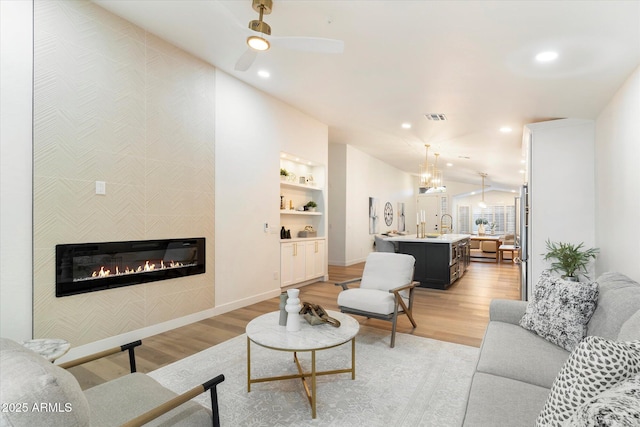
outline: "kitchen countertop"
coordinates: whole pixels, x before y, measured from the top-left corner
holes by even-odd
[[[383,237],[383,241],[398,242],[414,242],[437,243],[446,243],[448,244],[453,243],[470,238],[472,236],[468,234],[444,234],[437,237],[430,237],[420,238],[415,235],[409,235],[388,237],[388,236]]]

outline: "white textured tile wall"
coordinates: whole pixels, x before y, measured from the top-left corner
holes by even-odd
[[[88,1],[36,0],[34,27],[34,325],[35,337],[57,337],[66,339],[77,346],[212,308],[214,304],[214,141],[215,69],[207,64]],[[55,298],[55,245],[61,243],[178,238],[207,237],[207,272],[201,275],[60,298]],[[94,195],[97,180],[106,182],[106,196]]]

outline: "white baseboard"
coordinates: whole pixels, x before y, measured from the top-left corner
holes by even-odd
[[[139,340],[193,323],[240,308],[278,296],[281,291],[279,288],[240,300],[232,302],[226,304],[178,318],[111,337],[73,348],[64,356],[57,360],[56,364],[73,360],[102,351],[123,345],[134,341]]]

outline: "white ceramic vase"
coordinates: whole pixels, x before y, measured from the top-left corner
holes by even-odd
[[[299,312],[301,308],[299,296],[299,289],[288,289],[287,292],[288,297],[286,306],[285,307],[287,314],[288,312],[286,327],[286,331],[299,331],[301,327],[300,320],[300,316]]]

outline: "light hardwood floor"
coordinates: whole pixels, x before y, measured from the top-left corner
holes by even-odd
[[[520,299],[518,265],[507,262],[501,264],[472,262],[465,275],[447,290],[417,288],[414,303],[414,318],[419,326],[413,330],[406,316],[399,317],[398,328],[399,332],[472,346],[479,346],[488,321],[489,303],[493,298]],[[141,346],[136,349],[137,372],[149,372],[239,335],[243,334],[248,322],[259,315],[278,309],[279,301],[277,297],[144,339]],[[329,282],[318,282],[301,288],[301,300],[320,304],[326,309],[337,310],[336,299],[341,288],[333,283],[361,276],[364,264],[362,263],[347,267],[329,266]],[[84,389],[129,373],[129,368],[127,353],[120,353],[70,369]],[[361,325],[390,331],[391,322],[356,317]]]

